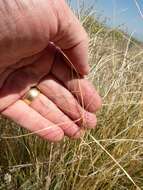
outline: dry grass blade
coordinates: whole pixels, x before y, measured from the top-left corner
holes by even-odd
[[[132,178],[127,172],[120,164],[106,149],[100,144],[98,140],[96,140],[91,134],[90,136],[96,143],[105,153],[106,151],[106,153],[115,163],[125,174],[128,178],[134,185],[137,189],[137,190],[141,190],[141,188],[137,186],[137,185]]]

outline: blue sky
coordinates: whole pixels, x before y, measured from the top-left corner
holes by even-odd
[[[133,36],[143,41],[143,17],[142,19],[138,9],[135,4],[135,1],[133,0],[85,0],[85,3],[87,7],[94,4],[95,10],[97,15],[101,15],[100,19],[103,20],[104,20],[105,17],[107,19],[107,23],[109,26],[122,28],[126,30],[127,28],[129,33],[133,33]],[[83,0],[71,0],[73,7],[77,7],[77,2],[81,2]],[[138,2],[142,12],[143,14],[143,0],[137,0],[137,2]]]

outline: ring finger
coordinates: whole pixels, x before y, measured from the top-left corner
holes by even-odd
[[[81,135],[82,134],[82,130],[67,116],[47,97],[44,95],[40,93],[38,97],[34,99],[30,105],[33,109],[40,113],[41,115],[55,124],[60,127],[61,127],[64,132],[66,136],[74,138],[79,138]]]

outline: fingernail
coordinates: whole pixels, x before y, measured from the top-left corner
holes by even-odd
[[[54,129],[50,129],[50,130],[49,134],[48,131],[46,135],[44,135],[44,138],[48,140],[49,141],[53,142],[57,142],[62,140],[64,136],[64,133],[61,129],[58,128]]]
[[[85,116],[86,117],[86,121],[87,127],[91,128],[95,128],[97,123],[97,120],[95,115],[91,113],[87,112]]]

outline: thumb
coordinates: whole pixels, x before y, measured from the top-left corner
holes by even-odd
[[[73,66],[77,72],[83,75],[88,74],[89,70],[88,59],[88,38],[87,34],[82,26],[78,20],[72,12],[68,6],[65,2],[66,1],[62,1],[63,5],[60,5],[60,9],[59,6],[57,11],[58,13],[58,32],[54,38],[53,42],[63,51]]]

